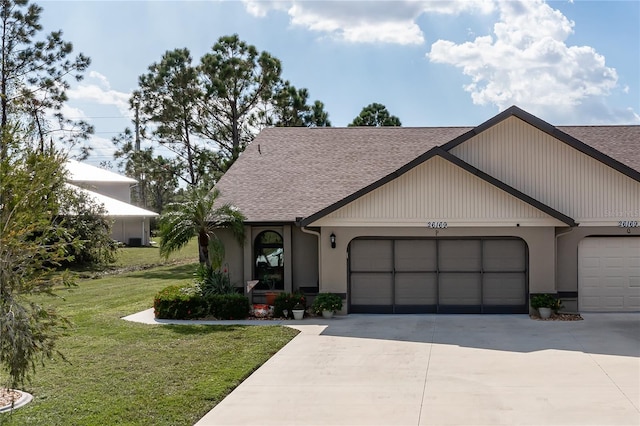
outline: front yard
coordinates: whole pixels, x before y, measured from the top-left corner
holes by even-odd
[[[64,299],[45,299],[74,323],[67,336],[59,341],[58,348],[67,359],[52,359],[36,370],[32,381],[23,388],[34,395],[34,400],[26,406],[0,418],[10,425],[80,425],[95,424],[162,425],[188,425],[197,421],[246,377],[295,336],[296,331],[285,327],[225,326],[165,326],[130,323],[119,318],[149,308],[157,291],[171,284],[191,281],[196,264],[178,264],[100,278],[81,280],[75,288],[58,292]]]

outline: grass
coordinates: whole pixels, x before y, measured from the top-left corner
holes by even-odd
[[[117,258],[115,263],[111,265],[114,268],[123,268],[141,266],[155,266],[187,262],[197,262],[198,258],[198,250],[197,239],[194,238],[184,247],[180,251],[173,253],[166,259],[160,257],[158,246],[152,247],[125,247],[118,250]]]
[[[156,244],[155,246],[135,247],[123,247],[119,248],[116,254],[115,262],[110,264],[101,266],[81,265],[75,265],[70,268],[79,278],[95,278],[107,274],[113,274],[153,268],[152,267],[173,265],[196,262],[198,261],[198,245],[196,238],[192,239],[187,245],[180,250],[171,254],[166,258],[160,256],[158,244],[158,240],[151,238]]]
[[[191,280],[196,264],[181,264],[110,276],[98,279],[80,281],[78,287],[58,292],[64,299],[47,299],[40,301],[53,305],[75,325],[68,335],[59,341],[58,348],[68,360],[55,359],[38,368],[31,382],[23,388],[34,395],[34,401],[10,414],[2,414],[0,418],[10,425],[88,425],[96,424],[157,425],[182,425],[193,424],[212,408],[245,378],[289,341],[297,332],[289,328],[273,326],[187,326],[145,325],[123,321],[121,317],[149,308],[155,293],[166,286]]]

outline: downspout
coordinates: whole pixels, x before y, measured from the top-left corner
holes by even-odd
[[[318,241],[318,292],[320,289],[320,284],[322,281],[321,248],[321,236],[320,232],[311,230],[305,227],[300,225],[302,218],[296,218],[296,223],[299,227],[302,232],[308,234],[316,236]]]

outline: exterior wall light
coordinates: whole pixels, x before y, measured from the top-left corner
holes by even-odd
[[[330,240],[331,248],[334,249],[336,248],[336,237],[334,233],[331,233],[330,238]]]

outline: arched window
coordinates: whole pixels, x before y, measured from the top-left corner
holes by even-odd
[[[263,231],[255,237],[254,246],[254,278],[260,281],[255,289],[266,290],[272,289],[284,290],[284,249],[282,236],[276,232],[272,231]]]

